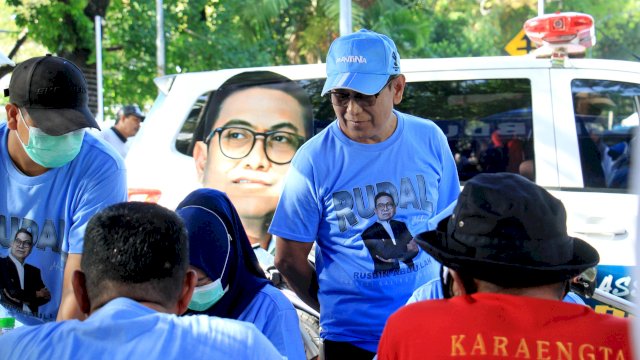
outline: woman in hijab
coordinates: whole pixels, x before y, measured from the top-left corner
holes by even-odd
[[[290,359],[306,359],[296,311],[288,299],[266,279],[263,271],[259,265],[240,220],[238,213],[226,195],[218,190],[204,188],[193,191],[178,206],[176,211],[185,223],[189,236],[189,250],[191,267],[198,274],[198,281],[187,313],[200,314],[235,319],[252,323],[272,342],[282,355]]]

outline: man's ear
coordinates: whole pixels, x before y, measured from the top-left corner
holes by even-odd
[[[7,127],[11,130],[17,130],[18,122],[19,110],[17,106],[11,103],[9,103],[5,105],[6,114],[7,118]]]
[[[401,73],[397,78],[393,80],[392,85],[393,97],[393,101],[394,105],[398,105],[401,101],[403,97],[403,93],[405,88],[406,80],[405,76]]]
[[[204,174],[206,169],[206,165],[208,156],[208,147],[206,143],[202,141],[197,141],[194,146],[193,152],[192,154],[194,159],[197,172],[198,176],[198,180],[200,183],[204,183]]]
[[[91,305],[86,286],[86,278],[84,273],[80,270],[75,270],[72,275],[72,285],[74,292],[75,297],[79,307],[83,314],[88,316],[91,311]]]
[[[187,311],[189,303],[193,294],[197,281],[197,275],[195,271],[190,269],[185,275],[180,296],[176,305],[176,315],[182,315]]]
[[[452,280],[451,288],[452,296],[462,296],[467,295],[467,290],[466,290],[463,282],[461,277],[458,272],[452,269],[448,270],[451,276],[451,282]]]

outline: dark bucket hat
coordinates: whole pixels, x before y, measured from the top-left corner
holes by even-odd
[[[81,70],[69,60],[59,57],[48,55],[47,56],[31,58],[17,65],[13,71],[8,90],[5,90],[5,96],[9,95],[11,102],[27,109],[36,126],[49,135],[58,136],[79,129],[89,127],[100,129],[94,117],[88,107],[88,92],[86,80]]]
[[[599,262],[599,256],[596,250],[583,240],[569,236],[566,229],[566,212],[563,204],[544,189],[520,175],[509,173],[477,175],[466,183],[452,214],[439,222],[435,230],[419,234],[416,238],[417,243],[427,252],[442,264],[455,270],[463,269],[473,277],[504,287],[528,287],[561,282],[576,276]]]

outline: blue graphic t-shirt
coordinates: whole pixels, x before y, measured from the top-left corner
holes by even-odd
[[[330,340],[349,342],[371,351],[375,351],[387,317],[405,303],[416,288],[439,275],[439,264],[416,245],[413,236],[432,227],[429,220],[457,199],[460,190],[455,163],[443,133],[433,122],[395,111],[399,123],[391,137],[378,144],[363,144],[355,142],[346,137],[335,122],[302,146],[293,159],[269,232],[287,239],[304,242],[317,241],[316,256],[316,269],[318,274],[322,337]]]
[[[236,320],[245,321],[254,324],[271,342],[279,352],[289,360],[298,360],[305,359],[305,352],[300,331],[298,316],[292,304],[280,290],[270,285],[266,285],[255,296],[251,303],[245,309]]]
[[[20,323],[31,324],[55,320],[61,299],[64,270],[67,254],[82,254],[84,230],[91,216],[104,207],[127,199],[126,174],[122,159],[115,151],[89,133],[85,134],[81,150],[75,159],[64,166],[50,170],[39,176],[27,176],[17,169],[8,154],[7,141],[10,133],[5,123],[0,126],[0,215],[0,305],[13,312]],[[21,227],[33,234],[31,247],[21,243],[17,248],[18,256],[25,258],[21,268],[9,257],[16,234]],[[43,286],[50,294],[49,300],[42,296]]]
[[[42,359],[103,359],[124,360],[135,359],[156,360],[189,358],[194,359],[214,359],[279,360],[283,359],[275,348],[263,334],[252,324],[246,322],[203,315],[177,316],[173,314],[161,313],[128,298],[120,297],[111,300],[83,321],[73,320],[47,323],[41,326],[27,326],[12,330],[0,337],[0,359],[5,360]]]

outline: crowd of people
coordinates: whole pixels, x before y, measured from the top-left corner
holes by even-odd
[[[599,263],[599,254],[586,241],[567,235],[565,210],[561,202],[530,180],[513,173],[480,174],[467,181],[461,193],[456,163],[441,129],[432,122],[394,109],[402,100],[406,82],[395,43],[387,36],[366,29],[335,39],[327,55],[327,79],[321,93],[329,97],[337,120],[312,137],[312,107],[302,88],[280,75],[268,72],[246,72],[230,78],[208,99],[206,112],[194,135],[193,156],[204,188],[193,191],[173,210],[149,203],[127,202],[123,154],[85,129],[99,127],[87,106],[87,84],[81,72],[71,61],[53,56],[37,57],[16,65],[8,90],[7,123],[0,125],[0,173],[5,189],[0,198],[0,304],[25,325],[0,336],[0,359],[49,358],[137,358],[324,359],[435,359],[461,357],[633,359],[629,320],[596,313],[586,306],[566,301],[572,279]],[[269,254],[290,289],[320,316],[320,353],[309,347],[299,313],[287,296],[264,273]],[[136,106],[124,106],[121,118],[111,131],[124,144],[127,131],[135,133],[145,117]],[[257,192],[251,183],[267,184],[269,191]]]

